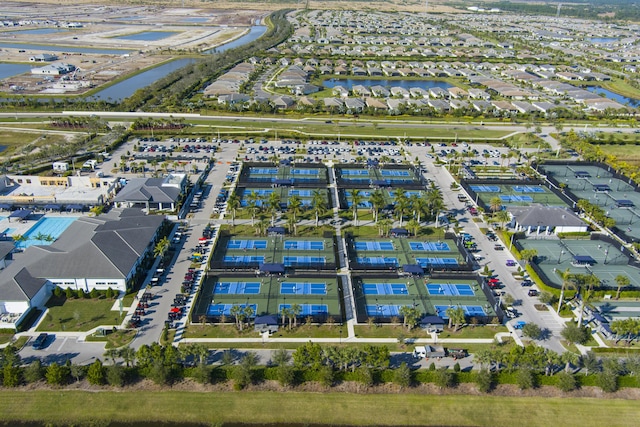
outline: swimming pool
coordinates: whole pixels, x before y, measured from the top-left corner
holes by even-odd
[[[17,242],[16,247],[24,249],[32,245],[50,245],[79,217],[44,217],[39,220],[23,235],[25,240]]]

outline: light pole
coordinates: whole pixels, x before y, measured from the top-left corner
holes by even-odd
[[[559,255],[557,264],[560,264],[562,256],[564,255],[565,251],[563,250],[561,250]]]
[[[604,252],[605,252],[604,264],[608,263],[607,262],[607,257],[609,252],[609,248],[605,248]]]
[[[339,342],[341,345],[342,330],[342,328],[339,329],[339,333],[340,339],[339,337]]]

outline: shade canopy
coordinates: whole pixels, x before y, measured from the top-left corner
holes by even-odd
[[[262,316],[259,316],[255,318],[254,323],[256,325],[278,325],[278,318],[274,315],[266,315]]]
[[[285,233],[285,227],[271,226],[267,228],[268,235],[269,234],[273,234],[284,235]]]
[[[265,263],[260,266],[260,271],[266,273],[278,273],[282,274],[286,271],[285,270],[284,264],[276,263]]]
[[[402,266],[402,270],[406,273],[416,275],[420,275],[424,274],[424,269],[419,265],[413,265],[407,264]]]
[[[393,228],[390,230],[390,234],[397,236],[408,236],[409,234],[408,230],[403,228]]]
[[[32,214],[32,210],[28,209],[18,209],[20,210],[13,211],[9,216],[9,218],[17,218],[24,219],[28,217],[28,216]]]
[[[84,205],[80,204],[70,204],[66,206],[66,210],[69,211],[80,211],[84,209]]]
[[[61,206],[57,204],[47,204],[43,206],[43,209],[48,210],[60,210],[61,208]]]
[[[596,260],[590,256],[582,255],[576,255],[573,257],[575,262],[581,264],[595,264]]]

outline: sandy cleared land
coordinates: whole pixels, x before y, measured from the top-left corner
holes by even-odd
[[[0,19],[18,21],[22,25],[15,27],[0,27],[0,62],[28,64],[33,67],[40,67],[47,64],[30,62],[30,58],[38,54],[51,53],[58,55],[58,61],[74,65],[79,71],[63,78],[31,74],[29,71],[0,80],[0,91],[15,94],[81,94],[94,87],[98,87],[138,71],[186,54],[197,54],[204,50],[215,47],[241,36],[247,32],[250,26],[261,21],[268,14],[264,11],[247,9],[225,10],[198,8],[165,8],[154,6],[99,6],[86,4],[62,5],[52,9],[50,4],[10,2],[3,4]],[[75,53],[70,51],[78,47],[100,49],[117,49],[127,52],[111,53]],[[156,39],[139,40],[135,38],[151,33],[160,33]],[[79,23],[81,28],[67,28],[67,23]]]

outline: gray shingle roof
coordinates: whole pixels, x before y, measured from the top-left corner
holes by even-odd
[[[510,207],[507,209],[515,218],[517,223],[521,226],[548,226],[552,227],[563,226],[576,226],[585,225],[585,223],[571,211],[560,207],[536,206],[528,206],[526,207]]]

